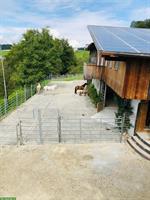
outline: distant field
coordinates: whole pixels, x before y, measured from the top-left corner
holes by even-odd
[[[70,71],[71,74],[83,74],[83,67],[84,63],[87,63],[89,58],[89,52],[84,50],[77,50],[79,51],[75,51],[75,55],[77,63],[77,66],[71,68]]]
[[[8,54],[9,50],[0,50],[0,56],[6,56]]]
[[[77,50],[79,51],[75,51],[75,54],[77,59],[81,60],[81,63],[82,61],[87,62],[89,57],[89,52],[84,50]]]

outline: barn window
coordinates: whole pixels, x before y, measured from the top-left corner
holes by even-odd
[[[106,59],[105,64],[106,68],[108,65],[108,61]]]
[[[108,64],[109,68],[111,68],[113,67],[113,61],[109,61],[109,66]]]
[[[121,62],[117,61],[115,63],[115,70],[117,71],[119,68],[120,63]]]
[[[105,61],[104,57],[101,57],[101,61],[100,65],[103,66],[105,65]]]

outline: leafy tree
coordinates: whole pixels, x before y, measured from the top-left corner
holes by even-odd
[[[143,21],[132,21],[130,26],[136,28],[150,28],[150,19],[147,19]]]
[[[28,30],[23,36],[22,40],[18,44],[14,44],[6,57],[6,70],[10,77],[6,79],[9,80],[13,83],[11,83],[12,88],[15,84],[15,87],[26,84],[26,85],[40,81],[46,77],[50,74],[63,74],[67,73],[72,65],[76,65],[76,61],[73,49],[69,44],[67,40],[61,39],[54,39],[50,33],[48,29],[44,28],[42,31],[34,30]]]

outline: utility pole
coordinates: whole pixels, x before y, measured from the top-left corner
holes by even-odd
[[[6,81],[5,76],[4,63],[4,57],[0,56],[1,63],[2,69],[3,78],[4,90],[4,97],[6,101],[7,99],[7,92]]]

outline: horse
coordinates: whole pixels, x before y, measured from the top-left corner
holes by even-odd
[[[87,84],[87,83],[82,84],[84,85],[79,86],[75,86],[75,88],[74,93],[77,94],[77,90],[83,90],[84,88]]]
[[[41,85],[42,84],[38,83],[36,88],[37,94],[39,94],[41,89]]]
[[[44,88],[44,91],[52,91],[56,89],[57,87],[57,85],[53,85],[49,86],[44,86],[43,90]]]
[[[83,90],[77,90],[77,94],[81,95],[79,96],[84,95],[84,96],[88,95],[87,85],[86,85]]]

